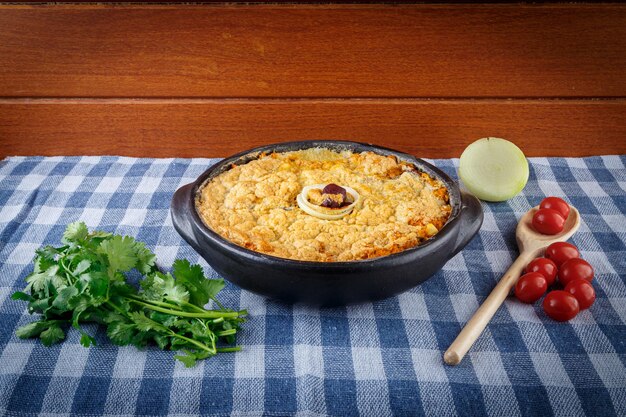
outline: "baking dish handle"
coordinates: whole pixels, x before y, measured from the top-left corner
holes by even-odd
[[[462,191],[461,194],[462,207],[459,216],[459,231],[454,248],[449,257],[450,259],[459,252],[467,245],[480,229],[484,216],[480,201],[470,193]]]
[[[179,188],[174,194],[171,204],[170,210],[174,228],[188,244],[198,251],[199,247],[188,215],[195,209],[191,203],[192,201],[191,194],[194,184],[190,183]]]

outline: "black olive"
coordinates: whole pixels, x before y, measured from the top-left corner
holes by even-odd
[[[323,188],[322,192],[325,194],[341,194],[344,202],[346,200],[347,196],[346,190],[342,187],[333,183],[330,183]]]

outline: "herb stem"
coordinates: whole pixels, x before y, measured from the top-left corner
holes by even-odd
[[[171,308],[174,307],[177,309],[181,306],[172,302],[166,302],[155,300],[147,300],[131,294],[126,297],[131,298],[131,299],[148,303],[163,307]],[[179,303],[183,306],[192,308],[197,311],[203,313],[207,311],[207,310],[187,302],[183,302],[185,301]]]
[[[184,340],[197,346],[203,350],[204,350],[213,354],[217,353],[217,349],[211,349],[209,346],[190,338],[184,336],[179,334],[172,331],[170,331],[171,336]]]
[[[176,310],[169,308],[165,308],[161,307],[131,298],[129,301],[143,306],[150,309],[164,313],[183,317],[200,318],[236,318],[241,314],[238,312],[232,312],[210,311],[206,310],[200,314],[200,312],[196,313],[188,312],[181,310]]]
[[[70,277],[75,279],[76,280],[78,279],[66,266],[63,261],[64,261],[64,258],[60,258],[59,261],[60,266],[65,270],[69,283],[73,285],[77,281],[71,281],[73,280],[69,279]]]
[[[231,335],[236,333],[236,329],[230,329],[219,332],[216,332],[215,335],[220,337],[223,336]]]
[[[205,309],[190,303],[186,302],[182,302],[183,305],[191,308],[199,312],[204,312],[208,310],[205,310]]]
[[[128,316],[127,312],[122,309],[110,301],[107,301],[104,303],[122,315],[126,317],[128,317]]]
[[[242,350],[241,346],[236,346],[232,347],[229,347],[217,348],[216,351],[221,353],[222,352],[235,352],[240,351]]]

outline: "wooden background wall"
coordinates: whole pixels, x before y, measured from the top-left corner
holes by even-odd
[[[179,5],[5,5],[0,5],[0,155],[117,154],[140,156],[222,156],[264,143],[308,139],[347,139],[382,144],[425,157],[458,157],[465,145],[482,136],[500,136],[515,141],[528,155],[567,156],[615,153],[626,153],[626,4],[346,5],[243,5],[231,4]]]

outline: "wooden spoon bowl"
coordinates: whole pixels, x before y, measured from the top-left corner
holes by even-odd
[[[525,213],[521,218],[516,229],[516,239],[520,254],[487,298],[468,322],[446,352],[444,354],[444,362],[450,365],[455,365],[460,362],[487,325],[500,306],[507,297],[519,278],[526,265],[533,259],[541,255],[551,243],[567,241],[580,227],[580,216],[577,209],[570,205],[570,212],[561,233],[554,235],[544,235],[532,229],[532,217],[539,208],[538,205]]]
[[[539,207],[537,206],[525,213],[520,220],[516,229],[516,239],[519,249],[520,255],[526,252],[534,252],[536,256],[537,253],[543,251],[546,247],[555,242],[560,242],[568,240],[578,229],[580,225],[580,216],[578,210],[570,205],[570,212],[565,222],[564,227],[562,232],[556,235],[545,235],[535,231],[532,227],[532,218]]]

